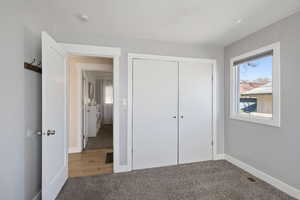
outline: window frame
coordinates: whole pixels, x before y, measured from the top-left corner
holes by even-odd
[[[109,105],[113,105],[114,101],[113,96],[114,91],[113,86],[113,84],[112,81],[110,85],[107,85],[107,83],[105,83],[104,88],[104,104]],[[111,90],[110,93],[111,93],[110,98],[107,97],[108,92],[107,90]],[[111,101],[107,101],[109,98]],[[108,88],[109,86],[109,89]]]
[[[241,120],[243,121],[257,123],[271,126],[280,127],[280,114],[281,116],[280,107],[280,102],[281,98],[280,91],[280,42],[277,42],[270,45],[257,49],[235,57],[230,59],[230,119]],[[272,104],[273,109],[272,118],[259,116],[256,116],[249,114],[239,112],[239,99],[240,95],[239,76],[239,68],[234,66],[234,62],[264,53],[268,51],[273,51],[272,66],[272,84],[273,106]]]

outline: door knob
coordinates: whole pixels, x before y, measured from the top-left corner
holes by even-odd
[[[47,132],[47,136],[55,135],[56,131],[55,133],[55,130],[48,130]]]
[[[181,119],[185,118],[183,117],[185,116],[181,115]]]
[[[176,119],[178,117],[174,116],[172,117]]]

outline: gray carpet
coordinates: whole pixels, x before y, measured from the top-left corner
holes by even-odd
[[[111,125],[102,125],[101,129],[99,131],[98,135],[95,137],[89,137],[86,149],[89,150],[96,149],[113,148],[113,126]]]
[[[198,163],[183,165],[142,170],[127,173],[111,174],[94,176],[90,177],[70,178],[62,190],[57,199],[60,200],[295,200],[281,192],[268,184],[254,177],[238,168],[226,161],[208,161]],[[252,177],[256,182],[249,181],[248,177]]]

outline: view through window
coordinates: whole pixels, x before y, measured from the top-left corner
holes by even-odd
[[[246,60],[236,66],[238,68],[239,92],[239,113],[248,113],[251,115],[266,117],[272,117],[273,111],[273,96],[272,77],[273,55],[268,55],[263,57],[259,57],[255,59]]]
[[[104,101],[105,104],[113,104],[113,90],[112,81],[106,81],[108,82],[104,89],[105,98]]]

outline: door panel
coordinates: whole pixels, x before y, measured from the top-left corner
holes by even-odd
[[[81,105],[82,111],[81,109],[82,117],[82,125],[81,130],[82,128],[83,146],[83,151],[86,148],[88,140],[87,126],[86,121],[87,123],[87,113],[86,104],[87,106],[86,99],[86,91],[87,91],[86,87],[87,83],[84,73],[82,73],[82,85],[81,102],[82,103]]]
[[[157,167],[177,164],[177,160],[178,132],[177,127],[178,121],[177,117],[178,103],[178,66],[177,62],[158,61],[150,60],[135,59],[133,62],[133,164],[133,169],[137,169]]]
[[[179,65],[179,163],[187,163],[208,160],[212,160],[212,87],[212,64],[205,64],[190,62],[181,62]]]
[[[42,61],[43,65],[42,82],[42,126],[43,130],[42,145],[42,196],[43,200],[54,200],[67,179],[67,157],[68,159],[67,151],[66,111],[66,67],[65,63],[66,55],[64,51],[48,34],[43,32],[42,35]]]

